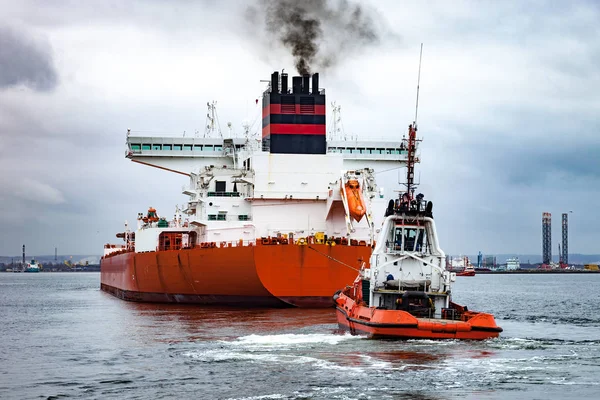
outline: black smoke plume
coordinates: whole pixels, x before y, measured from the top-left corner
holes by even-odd
[[[379,42],[380,36],[375,21],[378,16],[375,12],[346,0],[259,0],[259,5],[248,9],[246,14],[253,26],[264,26],[268,38],[275,38],[289,50],[294,58],[296,68],[301,75],[310,74],[314,67],[324,70],[335,65],[339,60],[366,46]]]

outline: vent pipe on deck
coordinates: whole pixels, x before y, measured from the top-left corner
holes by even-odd
[[[288,74],[286,73],[282,73],[281,76],[281,93],[283,94],[287,94],[288,90]]]
[[[302,77],[298,76],[294,76],[292,79],[293,88],[293,92],[294,94],[298,94],[302,92]]]
[[[279,73],[280,72],[276,71],[272,73],[271,78],[271,92],[274,93],[278,93],[279,91]]]
[[[303,81],[302,88],[302,93],[308,94],[309,93],[309,89],[310,75],[306,74],[302,76]]]
[[[314,73],[312,76],[312,94],[315,95],[319,94],[319,75],[318,73]]]

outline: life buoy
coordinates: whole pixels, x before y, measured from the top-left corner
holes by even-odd
[[[296,243],[299,245],[306,245],[307,243],[305,238],[299,238]]]
[[[221,249],[222,248],[226,247],[227,243],[224,241],[223,240],[220,244]]]

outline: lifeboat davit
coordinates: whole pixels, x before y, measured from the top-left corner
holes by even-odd
[[[349,212],[351,217],[358,222],[362,219],[366,212],[365,202],[363,197],[362,190],[358,181],[358,180],[353,179],[347,181],[344,188],[348,204]]]

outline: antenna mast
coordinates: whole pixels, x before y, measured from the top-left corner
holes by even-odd
[[[407,143],[407,177],[406,181],[407,195],[408,200],[412,200],[414,192],[414,168],[417,161],[415,155],[416,155],[417,129],[418,103],[419,95],[420,77],[423,43],[421,43],[420,54],[418,78],[416,100],[415,118],[413,124],[409,125],[409,129]]]
[[[416,130],[417,124],[418,107],[419,97],[420,80],[421,66],[423,45],[423,44],[424,43],[421,43],[420,54],[419,65],[418,74],[418,78],[416,96],[416,106],[415,113],[414,126]]]

